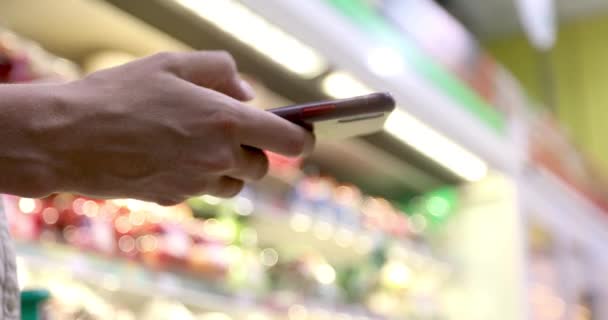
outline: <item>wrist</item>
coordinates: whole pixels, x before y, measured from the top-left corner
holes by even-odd
[[[29,197],[40,197],[58,191],[62,184],[60,170],[61,159],[50,152],[53,141],[47,137],[47,129],[60,119],[60,114],[65,107],[62,85],[0,85],[0,135],[2,143],[0,143],[0,192],[4,192]]]

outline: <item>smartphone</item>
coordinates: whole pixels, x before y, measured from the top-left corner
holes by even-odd
[[[322,101],[288,106],[278,108],[270,109],[268,111],[313,131],[318,139],[324,140],[329,139],[334,140],[369,134],[379,131],[382,129],[387,117],[395,109],[395,102],[391,94],[386,92],[380,92],[367,95],[344,99]]]

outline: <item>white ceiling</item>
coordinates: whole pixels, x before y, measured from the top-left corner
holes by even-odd
[[[453,0],[447,1],[450,8],[458,18],[465,23],[465,25],[481,38],[493,38],[511,34],[521,32],[519,20],[515,7],[514,0]],[[560,23],[596,15],[608,13],[608,0],[556,0],[558,12],[558,18]]]

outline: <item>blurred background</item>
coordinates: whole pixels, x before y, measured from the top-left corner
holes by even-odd
[[[608,0],[199,0],[1,0],[0,5],[0,83],[74,80],[96,70],[119,65],[156,52],[198,49],[229,50],[258,94],[252,105],[263,109],[294,103],[353,96],[376,91],[391,91],[399,105],[380,133],[344,141],[321,141],[310,159],[290,159],[271,154],[271,173],[262,182],[249,185],[239,196],[229,200],[203,196],[171,208],[129,199],[105,201],[61,193],[42,200],[3,196],[4,207],[16,243],[24,319],[106,319],[289,320],[322,319],[510,320],[515,319],[564,320],[608,319],[608,288],[606,248],[608,241],[608,146],[605,142],[608,94]]]

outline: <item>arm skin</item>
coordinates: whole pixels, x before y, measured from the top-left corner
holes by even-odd
[[[61,85],[0,85],[0,193],[6,193],[32,197],[40,197],[59,190],[59,159],[54,158],[44,150],[44,146],[40,145],[40,136],[44,127],[54,121],[60,113],[64,104],[61,100]]]

